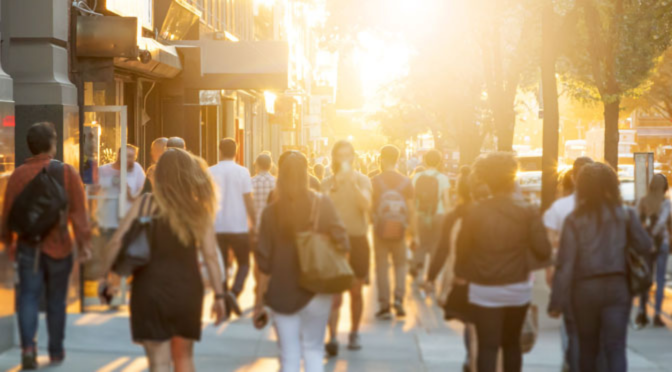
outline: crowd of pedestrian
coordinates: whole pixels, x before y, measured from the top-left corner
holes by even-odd
[[[524,328],[534,310],[532,298],[535,271],[545,269],[551,292],[548,315],[562,318],[564,368],[569,371],[626,371],[627,330],[633,297],[639,299],[638,327],[649,324],[646,308],[652,280],[656,285],[653,326],[662,326],[661,309],[672,222],[667,179],[659,173],[652,178],[647,194],[634,209],[622,205],[617,174],[610,166],[580,157],[562,183],[563,195],[543,214],[523,197],[516,183],[518,164],[513,154],[497,152],[481,155],[471,167],[464,165],[454,187],[443,170],[444,157],[437,149],[401,162],[401,150],[386,144],[377,155],[360,156],[350,141],[335,142],[330,156],[310,157],[297,151],[286,151],[275,162],[271,153],[258,154],[252,172],[236,162],[238,145],[231,137],[219,141],[220,162],[208,168],[204,160],[188,152],[183,138],[159,138],[151,144],[152,165],[145,172],[137,161],[138,149],[130,144],[120,149],[115,162],[99,166],[96,186],[89,191],[99,196],[94,227],[107,243],[99,254],[102,261],[101,298],[109,303],[131,275],[130,306],[132,339],[144,347],[152,371],[194,371],[193,344],[201,338],[203,305],[207,287],[200,267],[205,267],[207,282],[213,294],[212,312],[216,325],[241,312],[237,301],[252,271],[256,282],[253,323],[259,329],[271,322],[276,331],[282,372],[323,371],[323,358],[339,356],[338,327],[344,295],[349,295],[351,321],[347,349],[355,352],[366,347],[359,335],[365,304],[363,287],[375,281],[378,301],[375,317],[380,320],[406,317],[405,301],[408,275],[429,294],[435,292],[447,318],[465,322],[466,370],[518,372],[523,368],[523,354],[529,345]],[[51,123],[37,123],[28,130],[26,139],[33,156],[15,170],[8,183],[2,217],[2,241],[15,252],[19,276],[18,309],[23,369],[37,369],[36,337],[41,293],[46,292],[50,361],[62,363],[67,284],[74,260],[87,261],[92,255],[85,191],[75,168],[55,160],[57,136]],[[115,197],[123,194],[127,204],[120,204]],[[75,232],[74,245],[67,226]]]

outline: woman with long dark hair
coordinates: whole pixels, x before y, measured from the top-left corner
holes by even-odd
[[[606,356],[607,370],[611,372],[623,372],[627,371],[626,349],[627,327],[629,320],[632,296],[629,289],[627,259],[628,249],[638,249],[640,254],[647,254],[651,243],[634,210],[623,208],[617,175],[610,166],[600,163],[586,164],[579,173],[576,188],[576,206],[574,212],[567,217],[563,225],[549,309],[549,316],[557,317],[565,310],[570,308],[576,324],[579,340],[579,363],[581,371],[596,371],[599,351],[603,350]]]
[[[520,372],[522,368],[521,332],[532,297],[531,271],[550,264],[551,248],[540,216],[536,209],[526,202],[520,194],[515,192],[518,164],[513,155],[506,153],[491,153],[478,158],[474,165],[474,171],[477,182],[485,183],[490,191],[491,197],[469,207],[462,220],[462,227],[457,240],[457,261],[454,274],[468,283],[468,301],[470,305],[470,319],[475,326],[478,340],[477,363],[479,372],[496,372],[499,351],[502,351],[505,372]]]
[[[262,213],[259,241],[254,253],[260,274],[260,288],[257,293],[253,318],[258,319],[264,318],[264,305],[270,307],[280,350],[281,372],[299,372],[303,358],[305,372],[323,372],[323,342],[332,304],[332,295],[315,293],[299,286],[300,272],[299,260],[295,238],[297,233],[309,230],[313,224],[311,217],[314,207],[318,210],[317,231],[327,234],[345,251],[349,250],[349,243],[346,230],[329,198],[310,191],[307,158],[299,152],[292,151],[283,153],[279,160],[279,172],[273,200]]]
[[[654,327],[665,327],[661,317],[662,304],[664,297],[664,293],[666,281],[665,274],[666,276],[670,242],[670,222],[671,204],[666,195],[669,187],[667,178],[661,174],[655,174],[650,182],[647,194],[640,201],[638,207],[640,219],[654,241],[654,250],[652,259],[655,269],[655,281],[656,285],[655,304],[655,312],[653,323]],[[646,307],[648,303],[649,295],[648,291],[640,296],[640,309],[635,323],[640,327],[646,326],[649,322],[646,312]]]
[[[218,325],[225,319],[226,309],[213,224],[216,206],[216,193],[204,160],[180,149],[169,149],[160,158],[156,167],[153,194],[146,194],[136,200],[105,250],[109,253],[107,266],[108,270],[121,247],[124,236],[135,219],[143,212],[141,207],[149,203],[152,207],[153,224],[150,231],[151,255],[149,263],[135,271],[130,301],[130,315],[132,336],[134,341],[142,344],[147,355],[151,372],[167,372],[173,369],[178,372],[194,372],[193,349],[194,341],[200,340],[204,287],[198,261],[198,253],[202,253],[215,296],[212,310]]]

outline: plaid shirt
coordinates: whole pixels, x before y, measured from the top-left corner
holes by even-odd
[[[15,169],[9,179],[5,193],[0,230],[2,243],[11,248],[10,254],[14,256],[14,242],[17,236],[8,228],[8,216],[14,201],[33,178],[44,168],[48,165],[52,158],[48,155],[42,154],[30,158],[22,165]],[[74,232],[78,244],[80,248],[89,242],[91,238],[91,232],[88,222],[84,189],[80,178],[76,170],[70,164],[64,164],[64,185],[68,200],[68,218]],[[69,232],[62,237],[57,225],[48,234],[42,242],[41,246],[42,252],[55,259],[63,259],[72,253],[72,238]]]
[[[255,225],[258,230],[262,213],[267,204],[268,199],[271,192],[275,187],[276,179],[268,172],[262,171],[252,178],[252,188],[256,218]]]

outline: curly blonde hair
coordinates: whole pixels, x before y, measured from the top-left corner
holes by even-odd
[[[160,158],[155,171],[154,196],[158,206],[159,217],[165,218],[183,245],[199,244],[213,224],[217,206],[217,198],[216,191],[206,164],[204,160],[182,149],[170,148]]]

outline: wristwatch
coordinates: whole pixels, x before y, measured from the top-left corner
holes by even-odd
[[[226,293],[216,293],[215,296],[215,300],[224,300],[226,297]]]

